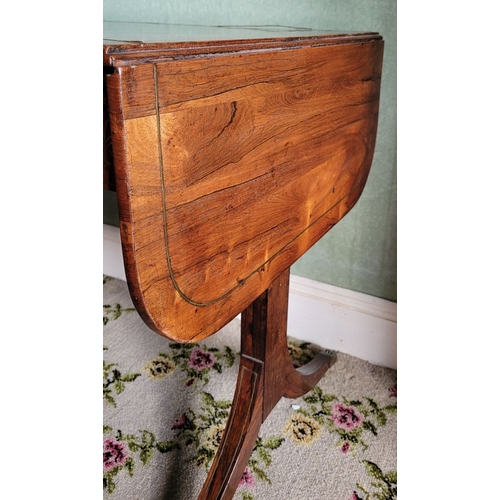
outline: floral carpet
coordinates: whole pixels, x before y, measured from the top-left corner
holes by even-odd
[[[239,320],[235,319],[219,332],[199,344],[176,344],[154,333],[143,323],[134,308],[124,281],[104,276],[103,405],[103,478],[104,498],[114,500],[196,500],[215,454],[229,413],[236,383],[239,359]],[[342,353],[337,353],[337,360],[314,390],[295,400],[282,399],[265,421],[235,496],[234,500],[388,500],[397,498],[396,449],[396,371],[376,366]],[[289,338],[290,355],[297,366],[306,363],[320,348]]]

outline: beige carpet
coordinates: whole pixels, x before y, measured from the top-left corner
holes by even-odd
[[[103,300],[104,344],[103,413],[104,435],[103,468],[104,498],[120,500],[196,500],[214,455],[230,408],[237,377],[239,344],[239,320],[235,320],[207,340],[195,345],[175,344],[151,331],[142,321],[134,309],[125,282],[104,276]],[[282,399],[262,426],[259,440],[234,498],[238,500],[383,500],[396,499],[396,371],[380,367],[338,352],[337,361],[313,391],[295,400]],[[302,364],[314,354],[316,348],[289,338],[290,353],[297,364]]]

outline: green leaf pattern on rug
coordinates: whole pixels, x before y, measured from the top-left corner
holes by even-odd
[[[367,460],[363,460],[362,463],[364,464],[367,474],[372,477],[375,481],[371,483],[371,487],[375,490],[370,493],[369,488],[362,486],[358,481],[357,486],[366,496],[365,498],[359,496],[356,491],[353,493],[352,500],[370,500],[374,499],[381,500],[396,500],[397,496],[397,471],[390,471],[385,474],[382,471],[376,464]]]
[[[295,340],[289,338],[287,342],[288,346],[288,351],[294,367],[297,368],[306,364],[314,358],[319,351],[319,349],[313,347],[311,343],[305,342],[299,342]]]
[[[211,394],[205,392],[201,392],[202,405],[199,413],[197,414],[190,408],[177,419],[173,423],[171,429],[176,431],[176,437],[177,441],[181,441],[186,446],[195,446],[195,454],[188,460],[199,466],[204,465],[207,471],[220,443],[231,405],[231,401],[216,401]]]
[[[113,306],[106,304],[103,305],[104,312],[103,321],[104,326],[111,320],[115,320],[119,318],[123,313],[127,313],[134,312],[136,308],[123,308],[120,303],[115,303]]]
[[[113,396],[121,394],[125,389],[125,383],[132,382],[142,374],[138,373],[130,373],[123,375],[121,373],[118,369],[116,363],[107,363],[103,360],[103,396],[105,403],[109,404],[116,408],[116,402]]]
[[[155,451],[162,453],[167,453],[178,448],[177,444],[171,441],[166,441],[158,442],[153,434],[146,430],[139,431],[140,435],[124,434],[119,429],[114,436],[110,435],[113,429],[108,426],[104,426],[103,461],[103,487],[108,493],[112,493],[116,487],[114,479],[121,471],[125,471],[132,477],[138,459],[143,465],[147,465],[151,460]]]
[[[252,480],[252,473],[256,476],[257,480],[266,482],[271,485],[271,482],[264,469],[270,467],[272,463],[272,459],[270,451],[275,450],[280,447],[285,440],[283,437],[276,436],[263,440],[260,436],[257,440],[250,458],[246,469],[240,482],[240,486],[250,486],[254,484]]]

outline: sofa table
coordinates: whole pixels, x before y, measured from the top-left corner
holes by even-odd
[[[104,187],[117,191],[121,237],[128,287],[137,311],[152,330],[177,342],[197,342],[215,333],[241,313],[241,357],[234,399],[224,435],[198,500],[230,500],[236,490],[264,420],[282,397],[296,398],[313,388],[333,362],[331,357],[320,353],[308,364],[296,370],[289,359],[286,338],[290,266],[313,245],[352,208],[362,193],[371,165],[376,138],[383,50],[383,38],[377,33],[347,33],[275,26],[218,27],[136,23],[105,22],[103,50],[104,96]]]

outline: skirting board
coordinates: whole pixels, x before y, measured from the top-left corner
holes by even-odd
[[[397,369],[397,304],[390,301],[297,276],[291,274],[290,285],[288,335],[295,338],[354,356],[376,365]],[[119,228],[103,224],[103,274],[125,280],[125,274],[120,239]]]

